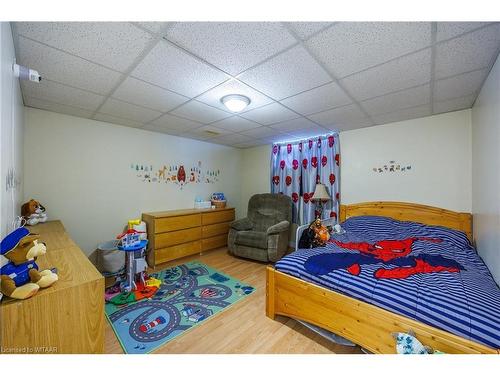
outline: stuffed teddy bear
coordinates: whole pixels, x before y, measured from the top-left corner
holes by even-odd
[[[35,225],[47,221],[47,215],[45,212],[45,207],[35,200],[31,199],[30,201],[23,204],[21,208],[21,213],[22,217],[26,220],[26,225]]]
[[[39,271],[35,262],[37,257],[46,254],[46,245],[38,241],[40,235],[31,234],[27,228],[22,227],[15,230],[5,237],[0,243],[0,290],[3,295],[16,299],[25,299],[34,295],[39,289],[48,287],[58,280],[58,275],[50,270]]]

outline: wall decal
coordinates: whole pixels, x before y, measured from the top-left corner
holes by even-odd
[[[383,173],[387,172],[391,173],[404,172],[411,171],[412,167],[411,165],[398,163],[392,160],[382,166],[372,168],[373,172],[378,173]]]
[[[210,183],[212,184],[218,182],[221,173],[219,169],[203,169],[201,160],[196,165],[188,167],[184,164],[161,165],[160,167],[155,167],[151,164],[146,164],[132,163],[130,168],[142,182],[153,183],[172,183],[178,185],[182,189],[186,184],[193,183]]]

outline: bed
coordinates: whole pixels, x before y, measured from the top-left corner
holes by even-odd
[[[297,251],[288,255],[267,270],[266,313],[269,318],[281,315],[308,322],[341,336],[374,353],[395,353],[395,345],[391,333],[412,330],[423,344],[446,353],[499,353],[500,341],[500,291],[486,267],[471,245],[472,235],[472,215],[422,205],[396,202],[368,202],[340,207],[339,217],[347,233],[333,236],[334,243],[330,243],[324,248]],[[392,246],[393,252],[385,252]],[[380,257],[374,262],[373,256]]]

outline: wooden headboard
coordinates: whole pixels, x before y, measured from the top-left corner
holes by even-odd
[[[413,203],[382,201],[376,202],[368,202],[346,205],[340,205],[340,223],[351,217],[368,215],[373,216],[382,216],[404,221],[411,221],[429,225],[437,225],[461,231],[465,233],[472,243],[472,215],[469,213],[462,213],[435,207]]]

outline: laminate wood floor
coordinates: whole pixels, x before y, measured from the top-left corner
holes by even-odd
[[[275,320],[268,319],[265,314],[265,272],[266,264],[238,258],[228,254],[226,247],[205,253],[185,258],[167,263],[164,268],[194,260],[198,260],[229,275],[255,287],[255,291],[242,301],[236,303],[217,315],[157,349],[154,353],[171,354],[192,353],[196,354],[215,353],[238,353],[242,354],[257,353],[269,354],[288,353],[314,353],[341,354],[362,353],[359,347],[349,347],[335,344],[314,333],[295,321],[285,317],[279,317]],[[106,320],[105,337],[105,353],[124,353],[109,323]]]

